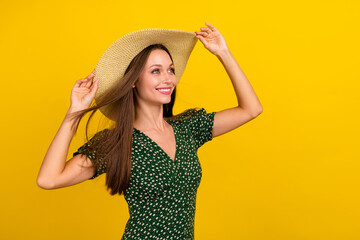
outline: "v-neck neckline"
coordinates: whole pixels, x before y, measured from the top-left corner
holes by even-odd
[[[178,142],[176,130],[176,127],[174,127],[170,120],[164,120],[167,121],[169,123],[173,130],[174,135],[175,139],[175,159],[173,160],[155,141],[146,134],[138,129],[134,127],[134,130],[138,131],[141,134],[147,138],[158,148],[164,153],[171,162],[175,163],[177,159],[178,151]]]

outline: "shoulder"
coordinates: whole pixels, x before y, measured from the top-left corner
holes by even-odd
[[[86,144],[89,145],[93,144],[96,141],[98,141],[104,138],[107,133],[109,133],[109,130],[111,130],[107,128],[105,129],[104,129],[95,133]]]
[[[182,126],[186,128],[197,129],[202,128],[206,125],[211,126],[212,128],[213,125],[215,112],[207,112],[203,107],[201,108],[194,108],[188,109],[177,115],[176,115],[169,119],[171,121],[175,124],[179,126]]]
[[[203,108],[189,108],[191,109],[187,109],[179,114],[172,116],[174,117],[169,118],[170,121],[183,122],[189,122],[193,121],[196,117],[207,114],[206,113],[206,110]]]
[[[194,145],[197,150],[201,146],[208,141],[212,140],[212,132],[214,120],[214,116],[216,112],[208,112],[203,108],[194,108],[186,110],[182,113],[176,116],[176,121],[184,133],[190,134],[189,136],[190,142],[191,140]]]

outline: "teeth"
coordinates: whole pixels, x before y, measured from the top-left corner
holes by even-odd
[[[166,92],[170,92],[170,89],[156,89],[159,91]]]

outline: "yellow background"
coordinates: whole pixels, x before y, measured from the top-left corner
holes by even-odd
[[[205,144],[198,152],[204,174],[198,192],[195,225],[195,239],[293,240],[314,239],[360,239],[359,91],[359,41],[359,1],[222,1],[3,1],[0,8],[1,92],[1,134],[2,162],[0,239],[54,239],[121,239],[128,216],[127,204],[122,196],[110,196],[104,186],[105,176],[70,187],[53,190],[43,190],[36,185],[36,178],[44,156],[64,117],[70,103],[70,94],[75,81],[85,77],[94,69],[103,52],[117,39],[129,32],[144,28],[168,28],[197,31],[208,22],[214,25],[223,35],[231,51],[248,78],[263,106],[263,113],[253,120],[232,131]],[[204,107],[208,112],[217,111],[236,106],[237,102],[231,82],[219,60],[198,41],[179,85],[175,113],[191,107]],[[84,119],[71,144],[68,157],[85,142]]]

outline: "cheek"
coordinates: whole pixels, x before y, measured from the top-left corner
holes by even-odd
[[[144,75],[136,81],[139,86],[139,88],[148,88],[155,87],[160,83],[158,79],[154,76],[150,75]]]
[[[156,91],[155,87],[157,86],[151,83],[140,83],[140,82],[137,84],[135,84],[137,93],[140,96],[150,96],[154,95],[154,91]]]

